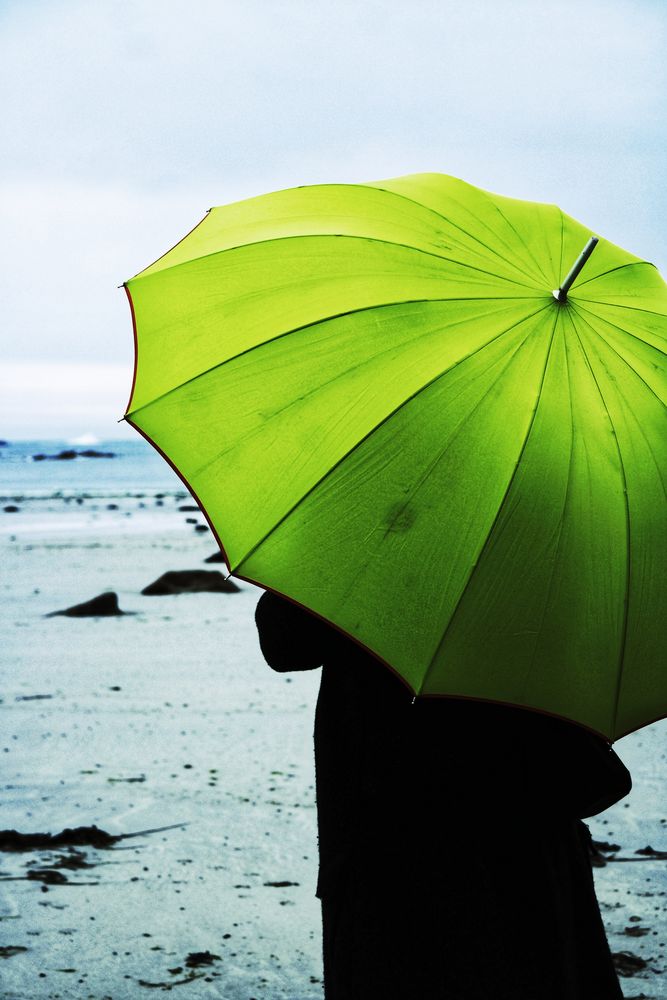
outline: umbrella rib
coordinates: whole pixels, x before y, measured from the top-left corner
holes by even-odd
[[[625,263],[614,267],[593,276],[583,281],[576,281],[576,289],[579,289],[585,285],[602,277],[630,267],[645,266],[652,267],[657,270],[656,266],[649,262],[640,260]]]
[[[346,376],[352,372],[358,370],[368,363],[370,358],[366,358],[348,367],[342,372],[338,372],[330,378],[310,388],[305,389],[298,399],[291,399],[278,409],[272,411],[270,420],[286,411],[296,402],[300,403],[304,400],[317,394],[326,386],[336,381],[342,376]],[[217,452],[213,458],[196,469],[196,476],[200,475],[207,470],[227,454],[234,451],[238,443],[236,442]],[[395,344],[388,344],[372,356],[375,361],[381,357],[392,354],[395,350]],[[462,320],[450,325],[447,329],[452,331],[462,323],[466,323],[470,320]],[[478,318],[480,323],[487,319],[495,313],[490,312]],[[251,432],[256,435],[262,433],[261,425]],[[431,330],[421,334],[418,339],[428,336],[434,331]]]
[[[333,233],[304,233],[292,235],[280,236],[227,247],[184,260],[144,276],[143,280],[149,280],[158,274],[163,275],[169,271],[175,271],[194,261],[198,262],[224,254],[282,242],[316,239],[339,239],[361,241],[395,247],[406,250],[463,267],[525,288],[533,288],[537,287],[492,271],[487,270],[454,258],[405,243],[357,234]],[[143,272],[141,272],[130,281],[142,280]],[[504,263],[508,263],[505,259],[497,255]]]
[[[195,232],[195,230],[199,228],[206,219],[212,210],[210,208],[201,219],[180,239],[171,247],[157,258],[150,264],[135,275],[130,280],[139,277],[144,271],[158,263],[179,246]],[[127,288],[127,281],[122,284]]]
[[[402,193],[391,191],[390,189],[379,187],[375,184],[369,184],[368,186],[385,193],[394,195],[410,203],[426,209],[469,238],[474,244],[478,244],[482,246],[505,264],[509,263],[513,268],[521,273],[525,273],[514,264],[510,262],[490,245],[484,242],[478,237],[472,234],[460,224],[456,223],[450,218],[437,210],[425,205],[418,201]],[[489,192],[483,191],[483,189],[476,189],[487,197],[488,201],[492,201],[492,197]],[[542,276],[548,285],[548,280],[543,274]],[[523,240],[519,237],[523,245]]]
[[[607,308],[624,309],[644,313],[651,316],[656,316],[664,319],[665,315],[664,311],[660,312],[652,309],[646,309],[637,305],[629,304],[627,305],[622,303],[586,298],[582,300],[577,300],[577,304],[581,305],[584,301],[586,304],[601,305]],[[570,298],[568,301],[573,302]]]
[[[498,204],[489,196],[488,197],[490,202],[504,221],[512,231],[527,253],[530,260],[534,261],[539,274],[548,286],[550,282],[549,279],[544,273],[535,255],[531,253],[530,249],[524,240],[522,236],[502,210]]]
[[[656,400],[664,407],[665,405],[663,401],[641,375],[595,328],[585,317],[580,317],[581,321],[585,324],[593,335],[600,339],[605,346],[614,354],[631,370]],[[662,471],[651,442],[645,432],[641,422],[637,420],[637,427],[643,438],[651,455],[656,468],[657,473],[664,490],[665,486],[663,479]]]
[[[556,578],[556,571],[562,546],[563,531],[571,490],[574,447],[574,428],[575,424],[572,401],[573,397],[570,381],[570,364],[568,354],[567,342],[563,336],[564,357],[567,374],[568,395],[570,416],[570,446],[568,460],[568,469],[564,500],[558,524],[558,536],[552,564],[549,576],[549,583],[535,643],[529,664],[522,677],[522,694],[525,690],[527,679],[534,669],[538,648],[538,642],[543,630]]]
[[[589,371],[594,381],[602,403],[610,424],[618,456],[623,490],[626,536],[626,572],[623,619],[621,631],[621,645],[618,666],[618,675],[614,699],[611,732],[615,733],[617,721],[621,689],[625,660],[629,614],[628,613],[630,597],[631,569],[631,558],[632,552],[630,516],[626,472],[620,445],[615,427],[602,390],[579,333],[572,323],[574,332],[578,340]]]
[[[498,509],[475,562],[472,567],[451,614],[447,625],[431,657],[423,676],[420,689],[417,694],[421,692],[452,625],[455,617],[487,548],[489,544],[499,518],[514,481],[526,448],[535,420],[553,344],[559,314],[556,313],[535,403],[524,439]]]
[[[260,539],[240,558],[231,572],[240,567],[287,519],[337,468],[381,427],[410,402],[446,375],[524,322],[528,321],[551,306],[550,302],[533,313],[513,323],[494,337],[456,362],[444,371],[437,374],[400,403],[380,420],[319,477]]]
[[[582,313],[587,313],[604,322],[620,332],[631,337],[644,345],[648,344],[629,331],[597,316],[589,310],[583,308],[571,302],[571,306],[579,316],[582,322],[586,324],[593,334],[602,340],[617,356],[627,367],[631,371],[639,378],[650,393],[664,406],[664,402],[651,386],[637,370],[603,335]],[[654,350],[659,351],[655,347]]]
[[[326,316],[279,333],[259,343],[254,344],[242,351],[225,359],[194,375],[137,408],[127,412],[126,416],[133,415],[156,403],[200,378],[250,353],[287,336],[333,321],[357,314],[367,312],[399,306],[434,302],[475,301],[494,301],[494,297],[483,296],[473,297],[465,298],[425,298],[401,300],[361,307]],[[497,299],[500,303],[507,301],[514,297],[509,296]],[[522,301],[527,301],[529,297],[515,296]]]
[[[652,344],[638,336],[626,327],[621,326],[604,316],[600,315],[590,308],[591,300],[579,300],[575,302],[569,300],[570,307],[593,316],[627,336],[643,344],[647,344],[654,350],[661,354],[666,354],[663,349]],[[665,346],[667,349],[667,339],[651,330],[652,335],[658,337],[661,341],[665,341]],[[665,314],[661,312],[660,317],[666,319]],[[598,304],[608,305],[607,303],[591,303]]]

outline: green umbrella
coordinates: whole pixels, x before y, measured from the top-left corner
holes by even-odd
[[[667,591],[662,470],[665,466],[664,381],[667,287],[654,267],[605,240],[563,280],[584,248],[591,253],[590,231],[554,206],[499,197],[442,174],[423,174],[368,184],[318,185],[283,191],[212,210],[178,245],[126,284],[135,319],[135,378],[126,419],[163,453],[197,497],[235,575],[289,596],[351,635],[394,669],[417,695],[463,696],[529,707],[574,720],[613,740],[667,714],[664,595]]]

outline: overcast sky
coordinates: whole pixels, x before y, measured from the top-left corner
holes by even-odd
[[[1,272],[3,312],[0,437],[72,436],[92,431],[102,437],[116,436],[132,380],[132,333],[126,298],[116,287],[166,250],[213,205],[296,184],[379,179],[417,171],[447,172],[501,194],[556,203],[596,231],[666,270],[665,181],[667,4],[662,0],[455,0],[331,0],[96,0],[0,0],[0,79],[4,141],[0,164]]]

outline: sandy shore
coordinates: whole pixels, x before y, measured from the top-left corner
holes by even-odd
[[[257,647],[252,614],[259,592],[243,583],[241,593],[146,597],[139,591],[168,569],[200,569],[215,546],[209,533],[196,531],[182,495],[17,501],[18,510],[0,514],[0,548],[3,567],[1,639],[3,827],[31,833],[95,824],[115,836],[178,823],[186,826],[120,841],[108,850],[87,847],[0,854],[0,997],[13,1000],[84,998],[127,1000],[176,988],[182,996],[234,1000],[315,1000],[322,997],[318,902],[315,898],[316,854],[312,729],[319,674],[281,676],[265,667]],[[596,883],[612,951],[630,953],[622,983],[626,997],[667,998],[667,859],[634,853],[646,847],[667,851],[667,723],[662,722],[620,741],[617,748],[634,776],[632,796],[589,823],[594,839],[620,845],[606,864],[595,869]],[[121,608],[135,614],[109,619],[48,618],[44,615],[109,590],[117,591]]]

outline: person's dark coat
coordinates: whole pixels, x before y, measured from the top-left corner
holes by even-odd
[[[275,594],[265,593],[257,605],[256,618],[262,652],[270,666],[279,672],[324,667],[314,723],[320,865],[317,892],[323,903],[325,986],[326,1000],[431,1000],[585,1000],[614,1000],[621,997],[597,903],[588,851],[590,836],[581,818],[600,812],[631,790],[630,775],[603,739],[562,720],[516,708],[461,699],[414,699],[404,684],[374,657],[326,623]]]

